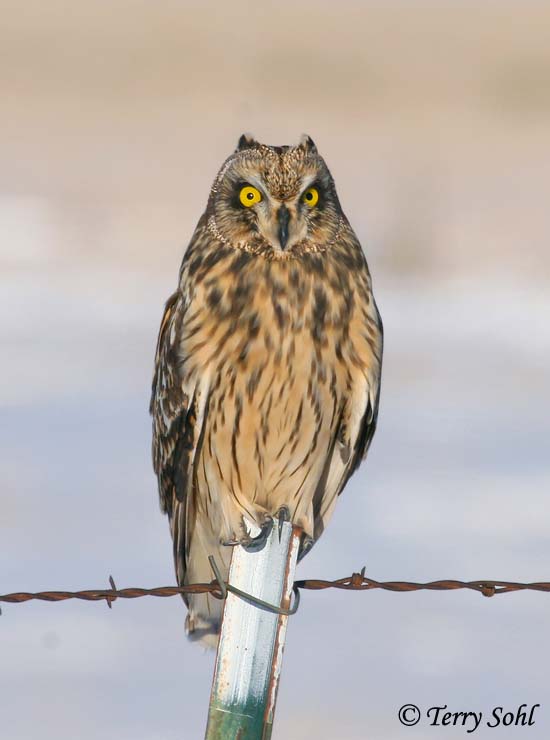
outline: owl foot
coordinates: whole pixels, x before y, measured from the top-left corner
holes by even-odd
[[[241,538],[240,544],[249,552],[259,552],[264,548],[273,528],[273,519],[269,516],[267,516],[260,528],[260,533],[252,538],[248,532]]]
[[[250,552],[258,552],[263,549],[272,531],[275,522],[277,523],[279,540],[281,540],[283,524],[291,520],[290,511],[287,506],[282,506],[273,517],[265,513],[263,522],[260,526],[260,530],[258,534],[254,536],[251,535],[243,520],[242,532],[240,537],[234,537],[228,540],[221,540],[222,546],[233,546],[240,545]]]

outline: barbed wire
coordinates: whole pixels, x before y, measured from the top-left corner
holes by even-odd
[[[536,582],[526,583],[498,580],[482,580],[464,581],[449,579],[421,583],[404,581],[378,581],[365,575],[365,567],[360,572],[335,580],[309,579],[294,581],[294,592],[301,590],[311,590],[316,591],[334,588],[342,590],[363,591],[378,589],[399,593],[404,593],[422,590],[445,591],[468,589],[489,597],[500,594],[522,591],[550,592],[550,582]],[[111,575],[109,581],[111,588],[74,591],[17,592],[0,595],[0,602],[15,604],[35,600],[54,602],[76,599],[88,601],[106,601],[110,609],[116,598],[133,599],[146,596],[167,597],[184,594],[211,594],[214,598],[223,599],[227,596],[228,584],[217,579],[207,583],[198,583],[181,586],[169,586],[150,588],[133,587],[118,589]],[[238,594],[253,601],[254,597],[244,594]]]

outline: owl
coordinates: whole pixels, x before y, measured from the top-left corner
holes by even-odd
[[[341,207],[332,176],[311,138],[304,135],[297,146],[267,146],[243,134],[236,149],[222,165],[180,267],[178,288],[167,301],[158,336],[150,409],[153,420],[153,462],[158,481],[161,508],[169,517],[178,584],[208,582],[213,578],[208,558],[212,554],[226,579],[233,543],[252,549],[261,547],[276,517],[285,517],[302,530],[301,555],[320,537],[329,521],[340,493],[367,453],[377,424],[384,334],[364,253]],[[208,595],[187,595],[186,631],[190,637],[214,645],[221,618],[221,602]]]

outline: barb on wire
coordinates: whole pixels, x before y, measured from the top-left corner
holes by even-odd
[[[109,577],[109,584],[110,582],[112,592],[113,592],[111,596],[107,596],[106,599],[107,605],[110,610],[112,607],[112,603],[117,597],[116,595],[117,589],[113,578],[111,574]]]
[[[473,590],[487,597],[518,591],[534,591],[550,593],[550,582],[539,582],[523,583],[500,580],[477,580],[473,581],[443,580],[422,583],[402,581],[388,581],[382,582],[366,577],[364,568],[359,572],[347,577],[335,580],[308,579],[295,581],[294,588],[296,596],[299,590],[323,590],[332,588],[344,590],[359,591],[378,589],[400,593],[423,590],[446,591],[465,589]],[[9,603],[21,603],[32,600],[55,602],[76,599],[91,601],[105,600],[110,608],[116,598],[131,599],[145,596],[168,597],[181,594],[202,594],[207,593],[219,599],[225,599],[227,592],[227,583],[223,582],[218,570],[216,579],[208,583],[196,583],[180,587],[170,586],[151,588],[117,588],[112,576],[109,577],[110,589],[100,590],[65,591],[19,592],[0,595],[0,602]],[[240,591],[239,596],[255,601],[254,597]],[[261,603],[261,608],[278,609],[272,605]],[[288,613],[294,613],[297,607],[296,603]],[[230,589],[238,593],[231,585]]]

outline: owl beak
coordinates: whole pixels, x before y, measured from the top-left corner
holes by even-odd
[[[290,216],[290,212],[284,203],[279,209],[277,214],[278,226],[278,236],[280,244],[282,249],[284,249],[288,241],[288,228]]]

